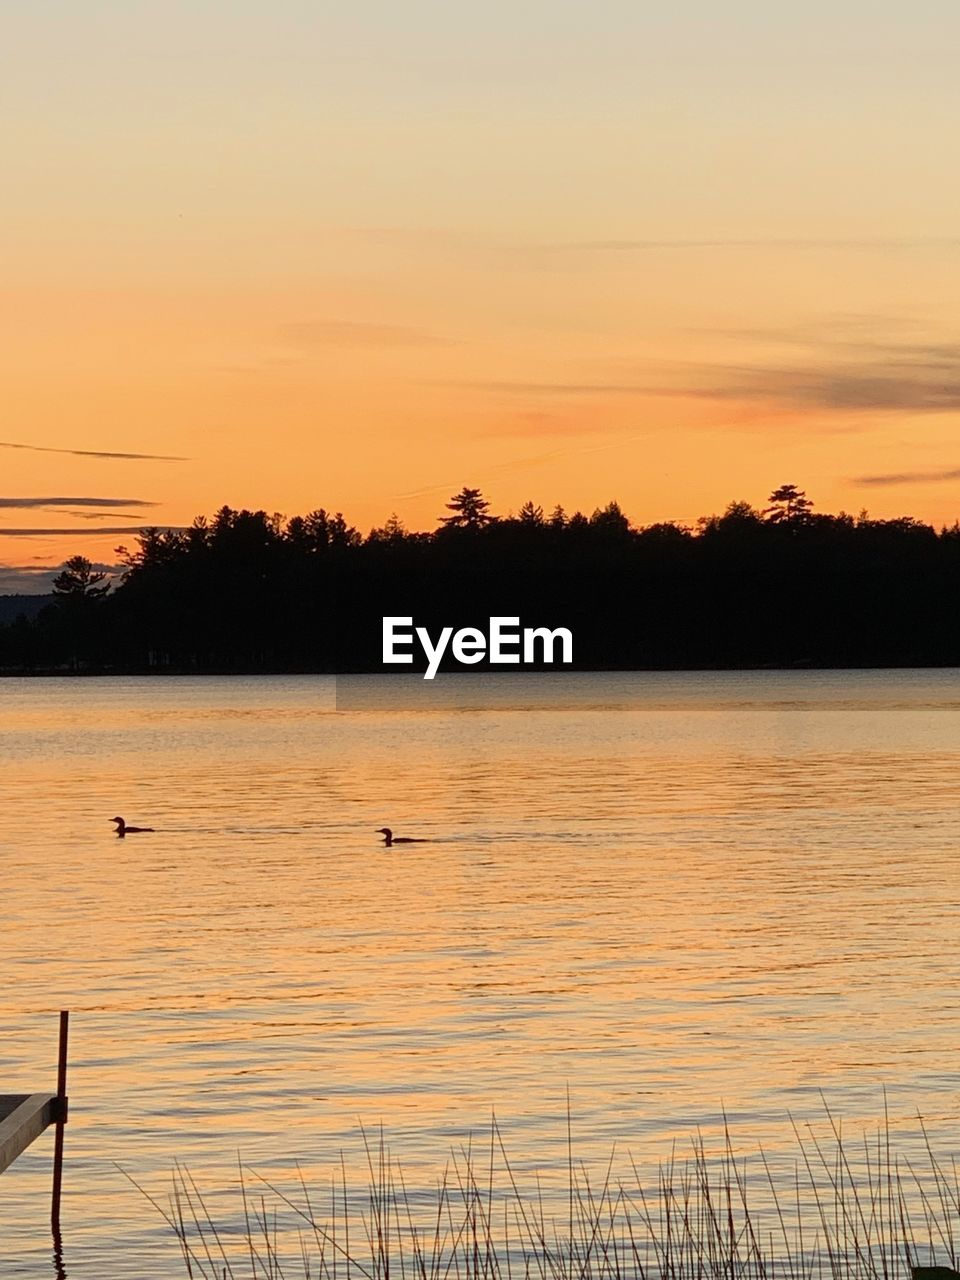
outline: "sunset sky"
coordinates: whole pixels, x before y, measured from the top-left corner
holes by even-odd
[[[32,0],[0,16],[0,98],[4,115],[0,336],[0,591],[47,589],[45,571],[78,550],[105,564],[142,523],[180,525],[225,503],[293,514],[325,505],[365,531],[395,511],[410,528],[433,528],[448,496],[464,484],[482,487],[500,514],[533,500],[588,511],[616,497],[634,521],[688,520],[744,497],[760,506],[776,484],[801,485],[820,508],[952,522],[960,513],[960,170],[956,162],[960,12],[954,0],[810,0],[801,7],[758,0],[678,0],[669,7],[640,0],[488,0],[482,4],[400,0]]]

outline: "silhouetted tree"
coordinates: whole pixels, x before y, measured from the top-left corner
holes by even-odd
[[[779,486],[769,497],[770,506],[762,513],[772,524],[800,524],[806,521],[814,505],[806,496],[805,492],[790,484]]]
[[[53,581],[53,591],[55,595],[75,599],[94,600],[104,596],[110,591],[110,585],[106,580],[106,574],[95,569],[91,561],[82,555],[75,555],[64,562],[63,570]]]
[[[489,502],[482,497],[481,490],[465,487],[445,505],[454,514],[440,517],[441,523],[448,528],[479,529],[494,522],[496,518],[488,513]]]
[[[368,541],[390,543],[400,541],[406,536],[406,530],[403,521],[393,512],[382,527],[372,529],[368,537]]]
[[[659,522],[645,527],[638,531],[638,539],[648,543],[658,543],[661,547],[669,545],[675,546],[692,541],[692,535],[690,530],[684,526],[673,522]]]
[[[605,531],[619,533],[626,533],[629,529],[629,521],[616,501],[611,501],[602,509],[598,508],[594,510],[590,519],[590,524]]]
[[[105,605],[110,586],[103,571],[97,570],[88,558],[76,555],[65,561],[62,572],[53,580],[53,591],[56,603],[46,622],[49,637],[71,669],[82,670],[92,659],[97,639],[99,616]]]
[[[331,547],[340,548],[359,546],[362,541],[362,536],[358,530],[348,524],[341,512],[336,512],[329,522],[329,537]]]
[[[542,507],[533,503],[532,501],[526,501],[520,509],[518,519],[520,523],[529,526],[541,527],[544,523],[544,513]]]

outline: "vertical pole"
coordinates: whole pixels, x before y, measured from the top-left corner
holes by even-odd
[[[60,1205],[61,1197],[64,1127],[67,1117],[67,1104],[66,1083],[69,1011],[61,1011],[59,1017],[59,1039],[57,1093],[57,1112],[56,1119],[51,1218],[52,1229],[55,1236],[60,1237]]]

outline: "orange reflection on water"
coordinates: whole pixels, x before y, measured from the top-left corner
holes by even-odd
[[[678,1141],[722,1130],[722,1107],[738,1140],[783,1153],[793,1142],[787,1115],[820,1116],[820,1088],[851,1124],[872,1123],[882,1108],[881,1087],[908,1146],[918,1106],[938,1134],[957,1137],[955,1046],[957,909],[957,673],[896,673],[466,678],[470,704],[420,705],[410,683],[399,700],[383,682],[334,691],[323,679],[6,681],[2,690],[5,1089],[44,1087],[53,1065],[56,1008],[74,1010],[65,1241],[70,1276],[170,1277],[177,1265],[173,1239],[112,1162],[157,1190],[178,1158],[217,1194],[235,1180],[236,1155],[283,1181],[296,1161],[327,1177],[345,1148],[350,1173],[366,1178],[356,1121],[384,1126],[413,1186],[431,1183],[451,1144],[485,1131],[493,1108],[519,1165],[566,1166],[566,1087],[570,1085],[579,1155],[603,1163],[614,1141],[650,1169]],[[4,1255],[27,1276],[46,1275],[44,1218],[48,1155],[41,1142],[4,1177]],[[385,824],[429,843],[385,850],[374,830]],[[117,841],[108,820],[115,812],[157,831]]]

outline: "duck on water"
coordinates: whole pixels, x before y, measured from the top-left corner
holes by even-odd
[[[118,816],[109,820],[117,825],[116,830],[116,835],[120,838],[124,838],[127,834],[146,833],[151,833],[155,830],[151,828],[131,826],[127,825],[123,817]]]
[[[390,847],[396,844],[420,843],[427,842],[424,838],[394,836],[391,828],[380,828],[377,833],[383,834],[385,838],[384,843],[385,847]]]

